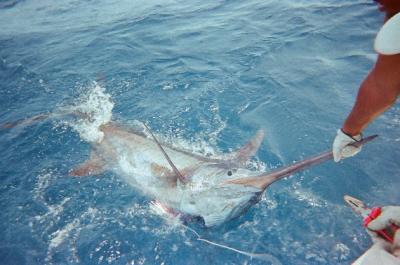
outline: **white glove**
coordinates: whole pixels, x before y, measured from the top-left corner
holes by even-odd
[[[343,158],[354,156],[356,154],[361,151],[361,146],[357,147],[350,144],[352,144],[361,140],[362,138],[361,134],[355,135],[357,136],[352,136],[352,137],[346,134],[340,129],[339,129],[333,143],[333,147],[332,150],[335,162],[338,162]]]
[[[379,241],[378,243],[374,243],[371,248],[367,250],[364,254],[355,261],[352,265],[400,265],[400,259],[390,253]]]
[[[400,230],[399,228],[394,236],[394,240],[392,245],[380,237],[374,232],[380,230],[390,227],[391,224],[394,224],[400,227],[400,206],[386,206],[382,207],[382,211],[380,215],[375,219],[369,223],[367,227],[368,227],[367,231],[371,236],[373,241],[377,244],[381,245],[383,249],[400,258]]]

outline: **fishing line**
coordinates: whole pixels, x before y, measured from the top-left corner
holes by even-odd
[[[196,235],[198,241],[201,241],[211,245],[226,249],[249,257],[259,259],[270,262],[274,265],[282,265],[279,260],[271,255],[263,253],[255,253],[243,251],[226,245],[221,244],[202,238],[198,232],[197,232],[193,229],[181,223],[179,224]]]
[[[273,256],[269,254],[261,253],[256,253],[248,252],[241,250],[222,244],[206,239],[201,237],[199,233],[195,230],[182,223],[180,220],[180,214],[171,215],[171,212],[169,212],[167,207],[166,207],[161,203],[157,201],[152,201],[150,204],[150,209],[156,214],[168,222],[172,222],[174,227],[182,226],[186,231],[190,231],[197,237],[196,240],[221,248],[254,258],[270,262],[273,265],[283,265],[278,259]]]

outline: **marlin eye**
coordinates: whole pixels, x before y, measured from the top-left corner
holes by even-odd
[[[232,175],[232,171],[229,170],[227,173],[228,176],[231,176]]]

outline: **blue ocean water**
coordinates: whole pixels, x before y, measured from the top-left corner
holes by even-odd
[[[260,128],[265,128],[266,136],[255,161],[269,168],[275,168],[320,152],[329,148],[337,130],[350,110],[360,83],[373,65],[376,57],[372,47],[373,39],[384,18],[372,1],[360,0],[346,2],[329,0],[273,1],[252,0],[248,1],[184,1],[176,0],[154,1],[103,0],[97,1],[4,1],[0,2],[0,124],[56,111],[77,102],[99,80],[114,102],[113,117],[126,124],[134,120],[146,121],[159,134],[219,152],[228,152],[239,147]],[[365,147],[359,155],[338,164],[330,162],[295,175],[272,185],[267,191],[260,202],[239,218],[217,227],[207,229],[196,223],[188,225],[204,238],[245,251],[268,254],[273,258],[268,262],[256,259],[198,241],[193,233],[182,227],[173,227],[149,210],[149,199],[123,182],[117,175],[107,172],[96,177],[74,178],[68,176],[68,171],[89,157],[90,147],[77,132],[60,121],[44,120],[31,125],[0,130],[0,148],[2,155],[0,162],[0,259],[2,264],[348,264],[365,251],[371,243],[358,218],[343,203],[343,195],[350,194],[372,205],[398,204],[400,199],[398,188],[400,183],[399,142],[400,106],[395,105],[368,128],[364,134],[379,133],[379,139]]]

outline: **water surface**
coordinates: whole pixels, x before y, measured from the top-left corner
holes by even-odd
[[[90,91],[95,80],[99,80],[114,102],[113,117],[127,124],[135,120],[145,121],[159,134],[167,139],[178,138],[178,144],[192,147],[203,153],[228,152],[242,145],[260,128],[265,128],[266,137],[254,163],[274,168],[317,153],[329,148],[337,130],[351,108],[359,85],[374,63],[376,56],[372,47],[373,39],[383,20],[373,1],[263,1],[259,0],[243,1],[111,1],[15,1],[0,1],[0,123],[17,120],[75,104]],[[4,264],[265,264],[265,261],[254,259],[197,241],[195,235],[182,227],[173,227],[149,210],[149,199],[123,182],[118,176],[108,172],[96,177],[70,178],[67,171],[88,158],[90,147],[77,132],[59,121],[46,120],[31,126],[0,131],[0,148],[2,155],[0,162],[0,258]],[[330,162],[291,177],[270,187],[261,202],[244,215],[219,227],[207,229],[196,223],[189,225],[205,238],[243,250],[270,254],[272,264],[348,264],[369,247],[370,241],[359,220],[343,205],[343,194],[351,194],[373,205],[399,204],[399,132],[400,108],[397,104],[370,126],[364,134],[379,133],[380,137],[356,157],[337,164]]]

